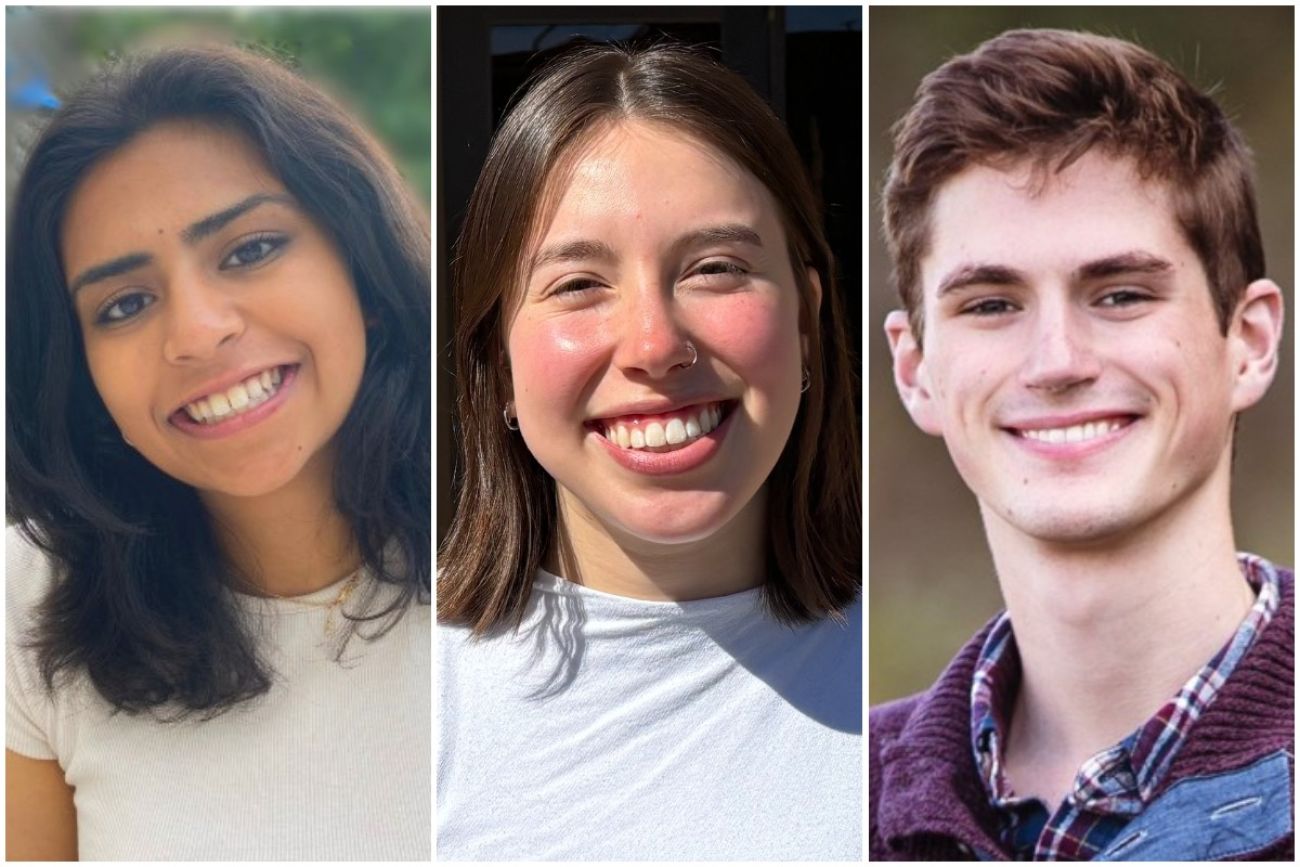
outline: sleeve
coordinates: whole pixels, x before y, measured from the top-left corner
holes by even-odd
[[[14,527],[8,527],[5,538],[6,622],[6,748],[27,757],[46,760],[57,758],[52,735],[55,728],[56,703],[41,680],[35,651],[27,646],[37,607],[51,581],[51,568],[46,556],[20,535]]]

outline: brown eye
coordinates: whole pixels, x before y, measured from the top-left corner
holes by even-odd
[[[255,266],[270,258],[288,242],[288,238],[280,235],[263,235],[251,239],[243,243],[232,251],[222,262],[220,267],[224,270],[234,268],[245,268]]]
[[[131,292],[119,296],[99,310],[95,318],[95,323],[101,325],[112,325],[127,321],[133,318],[146,308],[152,305],[156,299],[151,294],[140,292]]]

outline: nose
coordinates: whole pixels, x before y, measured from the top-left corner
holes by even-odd
[[[166,297],[164,357],[168,363],[181,364],[210,360],[223,346],[233,343],[244,331],[246,323],[236,301],[229,293],[202,280],[192,278],[169,285]]]
[[[689,341],[689,337],[678,320],[679,312],[672,292],[652,285],[648,285],[628,295],[620,314],[623,318],[620,337],[615,351],[614,362],[620,368],[654,378],[662,378],[678,367],[690,367],[697,356]]]
[[[1022,384],[1029,388],[1057,392],[1097,380],[1101,366],[1094,348],[1088,325],[1069,304],[1041,306],[1033,323],[1033,332],[1029,337],[1028,349],[1021,373]]]

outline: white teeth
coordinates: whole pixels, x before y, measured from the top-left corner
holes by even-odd
[[[1021,431],[1021,435],[1029,439],[1054,444],[1086,442],[1097,437],[1106,435],[1123,427],[1124,423],[1117,419],[1111,419],[1069,426],[1064,428],[1038,429],[1026,429]]]
[[[674,445],[682,443],[686,440],[686,428],[683,422],[679,419],[671,419],[665,428],[664,436],[668,444]]]
[[[185,410],[190,419],[196,422],[210,424],[219,422],[264,403],[277,393],[282,377],[278,367],[260,373],[221,392],[217,392],[186,405]]]
[[[718,404],[700,408],[696,414],[670,418],[667,422],[654,421],[630,426],[618,423],[605,427],[603,433],[607,439],[625,449],[650,449],[681,445],[694,440],[716,428],[721,419],[721,408]]]

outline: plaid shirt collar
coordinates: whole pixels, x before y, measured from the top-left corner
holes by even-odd
[[[1119,743],[1094,755],[1080,767],[1072,792],[1052,814],[1039,800],[1016,798],[1005,776],[1002,764],[1007,725],[1021,677],[1020,661],[1009,617],[1004,611],[987,637],[976,664],[971,693],[971,735],[975,761],[991,803],[1004,813],[1006,842],[1019,856],[1036,860],[1088,860],[1108,844],[1134,816],[1141,812],[1163,779],[1188,730],[1210,702],[1277,609],[1281,593],[1278,569],[1266,560],[1249,554],[1238,554],[1238,563],[1258,598],[1230,641],[1167,702],[1154,716]]]

